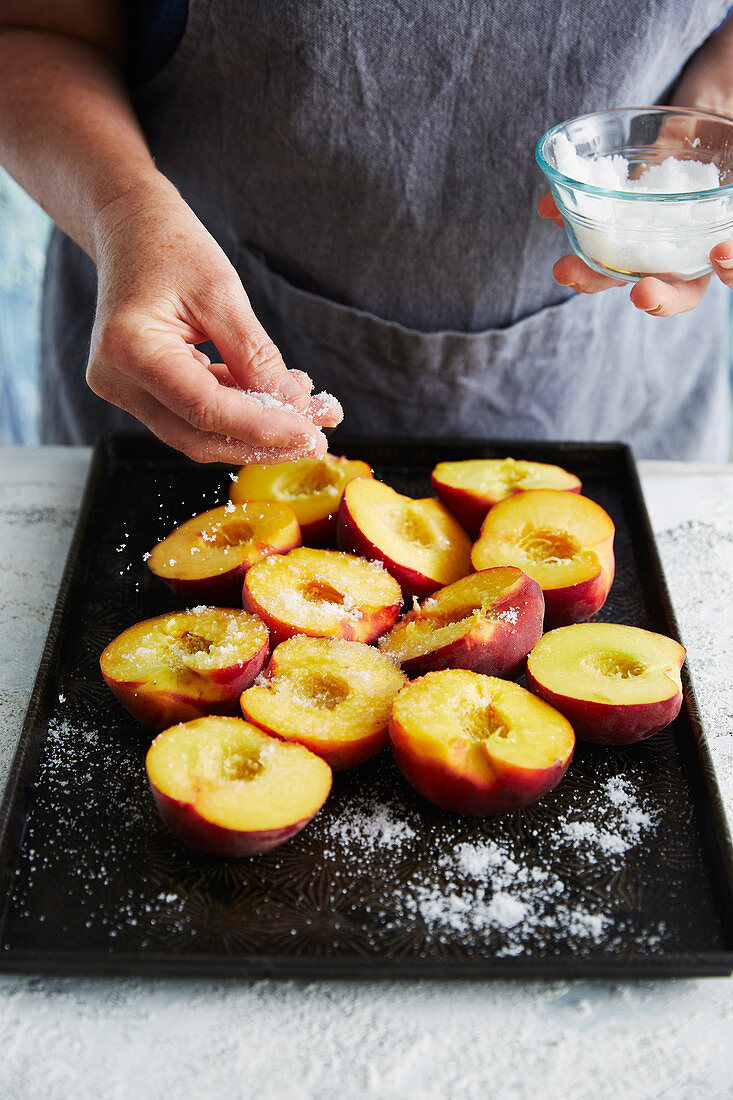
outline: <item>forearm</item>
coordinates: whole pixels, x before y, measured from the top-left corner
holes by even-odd
[[[673,101],[676,105],[711,111],[733,117],[733,13],[691,58],[683,72],[674,94]]]
[[[48,212],[52,219],[92,257],[96,258],[96,234],[102,210],[131,190],[167,186],[154,165],[124,84],[120,66],[103,48],[54,32],[0,27],[0,162],[30,195]]]

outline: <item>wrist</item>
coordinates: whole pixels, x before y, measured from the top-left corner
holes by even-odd
[[[151,164],[140,165],[140,169],[112,187],[106,185],[92,195],[90,201],[91,212],[90,255],[96,263],[118,230],[153,206],[170,202],[172,197],[181,198],[171,182]]]

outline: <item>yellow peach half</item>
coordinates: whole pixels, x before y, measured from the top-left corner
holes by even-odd
[[[240,601],[244,574],[255,562],[273,553],[285,553],[301,545],[300,529],[293,510],[284,504],[266,501],[225,505],[205,512],[181,524],[153,548],[147,562],[150,571],[190,602],[212,603],[228,606]]]
[[[577,477],[560,466],[538,462],[518,460],[508,457],[501,459],[475,459],[438,463],[432,472],[431,482],[438,497],[472,536],[476,536],[488,511],[501,500],[520,492],[536,489],[555,489],[579,494],[583,485]]]
[[[239,718],[205,717],[168,728],[155,738],[146,756],[146,771],[159,813],[167,827],[186,845],[202,853],[236,858],[261,854],[287,841],[301,830],[321,808],[331,789],[332,771],[322,759],[301,746],[274,738]]]
[[[272,556],[254,565],[247,574],[244,582],[243,601],[246,608],[261,617],[268,627],[275,643],[297,634],[319,637],[336,637],[371,643],[392,626],[398,616],[402,600],[400,586],[379,563],[336,551],[302,547],[282,556]]]
[[[322,757],[335,771],[353,767],[372,757],[387,744],[390,709],[395,697],[407,678],[394,663],[375,649],[363,643],[330,638],[294,637],[276,646],[266,672],[240,697],[244,717],[261,728],[288,740],[296,741]]]
[[[462,814],[488,816],[514,810],[538,799],[559,783],[571,761],[575,740],[571,724],[558,711],[513,682],[465,670],[433,671],[407,685],[396,697],[390,721],[390,739],[395,758],[406,779],[427,799],[443,809]]]
[[[166,614],[134,624],[119,635],[107,646],[99,660],[104,680],[119,700],[137,720],[157,730],[208,714],[238,714],[239,696],[265,666],[269,653],[268,630],[260,619],[242,610],[200,607],[185,611]]]
[[[348,482],[357,477],[372,477],[371,467],[365,462],[328,454],[321,459],[309,458],[291,462],[268,465],[250,465],[240,468],[230,490],[230,499],[235,502],[254,500],[271,500],[283,502],[293,509],[300,525],[303,543],[310,546],[321,546],[335,543],[336,531],[336,519],[343,490]]]
[[[522,672],[527,654],[541,637],[544,611],[544,599],[539,584],[515,566],[494,568],[472,574],[438,590],[402,617],[379,642],[380,650],[395,661],[410,676],[421,675],[429,671],[447,668],[463,668],[496,676],[511,677]]]
[[[429,595],[437,589],[463,577],[471,571],[471,543],[464,530],[442,503],[432,498],[416,500],[400,494],[385,484],[373,478],[353,480],[345,489],[339,513],[338,528],[338,541],[340,548],[381,562],[400,583],[405,597]]]
[[[558,628],[544,635],[528,657],[527,680],[530,689],[567,716],[580,739],[608,745],[630,744],[650,736],[669,724],[680,711],[682,699],[680,672],[687,651],[678,642],[663,635],[632,626],[603,623],[585,623]]]
[[[563,625],[587,619],[604,605],[614,577],[614,524],[603,508],[589,498],[560,490],[528,490],[497,503],[487,515],[470,557],[476,570],[499,565],[515,565],[539,582],[543,591],[546,608],[545,626]]]

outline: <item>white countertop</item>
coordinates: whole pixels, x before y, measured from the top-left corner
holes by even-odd
[[[169,1092],[187,1097],[323,1098],[370,1097],[553,1098],[715,1100],[733,1095],[733,982],[729,979],[626,983],[238,982],[0,977],[0,1098],[162,1097]],[[733,467],[641,462],[642,481],[729,818],[733,812]],[[0,790],[7,775],[56,596],[88,462],[86,448],[0,448],[0,734]]]

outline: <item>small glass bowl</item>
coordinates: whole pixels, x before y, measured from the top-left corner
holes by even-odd
[[[622,281],[633,282],[648,274],[670,281],[688,281],[712,272],[708,254],[715,244],[733,237],[733,121],[717,115],[680,108],[643,107],[614,109],[581,116],[554,126],[541,137],[534,152],[538,164],[546,177],[574,252],[596,271]],[[559,135],[566,137],[580,156],[593,159],[619,154],[629,162],[629,176],[640,176],[644,168],[661,163],[666,157],[716,164],[721,182],[716,189],[672,194],[612,190],[571,179],[556,168],[556,152]]]

